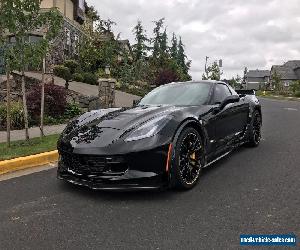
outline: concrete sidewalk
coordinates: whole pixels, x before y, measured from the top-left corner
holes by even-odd
[[[50,135],[59,134],[62,132],[66,125],[64,123],[63,125],[59,125],[47,126],[44,127],[44,131],[45,135]],[[25,140],[25,130],[13,130],[15,131],[11,131],[11,141]],[[35,138],[40,136],[40,128],[38,127],[34,127],[29,129],[29,134],[30,138]],[[6,131],[0,131],[0,143],[6,142],[7,136]]]
[[[92,85],[80,82],[73,81],[69,83],[69,89],[87,96],[97,96],[98,94],[98,86],[94,85]],[[116,90],[115,95],[115,101],[116,107],[131,107],[133,103],[133,100],[139,100],[141,97],[123,92]],[[61,86],[65,86],[65,82],[66,81],[61,78],[55,76],[54,79],[54,83],[57,85]],[[41,77],[42,78],[40,73],[32,72],[26,72],[25,74],[30,77],[32,77],[41,80]]]

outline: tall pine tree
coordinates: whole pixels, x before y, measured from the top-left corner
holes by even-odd
[[[172,41],[171,49],[170,47],[170,52],[171,58],[177,60],[178,52],[177,54],[178,50],[177,52],[178,48],[178,41],[176,36],[174,32],[172,38],[172,39],[171,43]]]
[[[161,31],[164,25],[164,18],[159,19],[161,20],[155,21],[154,20],[155,27],[153,31],[154,35],[154,38],[152,39],[153,47],[153,57],[156,58],[160,57],[161,53],[162,36],[163,36],[162,32]]]
[[[186,59],[188,58],[187,57],[185,53],[184,45],[182,41],[181,37],[180,37],[178,45],[177,58],[177,63],[180,68],[182,71],[186,80],[192,79],[191,78],[189,74],[189,72],[188,74],[191,65],[191,61]]]
[[[145,29],[144,28],[142,25],[142,22],[139,20],[136,26],[134,27],[133,32],[135,36],[135,39],[136,43],[133,47],[133,51],[135,59],[136,60],[140,60],[144,58],[147,54],[147,44],[148,40]]]
[[[167,31],[166,28],[162,34],[160,44],[160,50],[161,56],[167,56],[168,52],[168,40]]]

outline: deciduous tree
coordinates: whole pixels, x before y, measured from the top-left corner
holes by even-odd
[[[221,78],[221,76],[223,73],[220,69],[220,68],[217,62],[214,62],[212,65],[208,66],[206,71],[204,75],[203,73],[202,79],[205,80],[218,80],[218,82]]]
[[[6,40],[7,45],[10,41],[12,43],[6,46],[10,48],[5,50],[4,54],[5,60],[11,66],[10,70],[17,70],[21,72],[22,80],[22,89],[26,140],[29,140],[28,125],[28,115],[26,98],[25,77],[25,70],[28,65],[30,65],[36,68],[40,66],[42,60],[45,56],[49,47],[49,41],[57,35],[61,28],[62,18],[57,9],[53,8],[45,12],[40,9],[41,0],[1,0],[0,17],[0,26],[6,32],[4,36],[13,38],[12,41]],[[29,39],[31,33],[38,29],[42,29],[45,31],[45,35],[38,41],[32,44]]]

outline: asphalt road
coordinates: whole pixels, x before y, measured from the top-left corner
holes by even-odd
[[[146,192],[114,193],[94,191],[62,183],[56,180],[54,169],[0,182],[0,249],[245,249],[239,246],[239,234],[275,233],[279,234],[294,233],[300,237],[300,102],[262,100],[264,121],[263,128],[263,140],[259,148],[242,148],[203,172],[198,185],[193,190],[186,192],[167,191],[163,192]]]

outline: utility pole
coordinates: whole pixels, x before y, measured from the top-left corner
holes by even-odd
[[[210,57],[206,56],[205,63],[205,71],[206,77],[208,77],[207,72],[207,63],[209,58]]]

